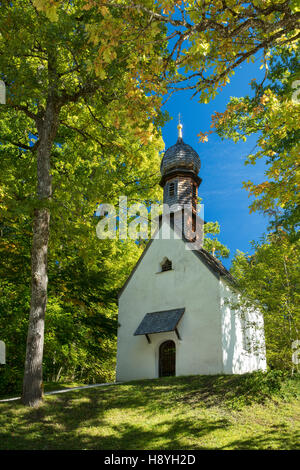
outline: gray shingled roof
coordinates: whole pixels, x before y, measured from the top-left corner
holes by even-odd
[[[219,274],[219,275],[224,277],[230,282],[233,284],[237,283],[231,274],[219,260],[207,251],[202,248],[198,250],[194,250],[194,252],[199,258],[203,260],[206,265],[212,269],[212,271],[220,273]]]
[[[174,309],[172,310],[147,313],[138,327],[134,334],[135,335],[142,335],[155,333],[166,332],[174,331],[178,324],[181,318],[185,311],[185,308],[180,308],[178,309]]]
[[[182,168],[191,170],[198,174],[201,166],[200,158],[196,151],[189,145],[184,143],[180,137],[176,144],[167,149],[161,162],[161,166],[160,168],[162,176],[163,176],[170,171]]]

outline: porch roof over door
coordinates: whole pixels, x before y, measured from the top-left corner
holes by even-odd
[[[165,311],[153,312],[146,314],[133,335],[146,335],[156,333],[168,332],[176,330],[177,326],[185,311],[185,308],[174,309]]]

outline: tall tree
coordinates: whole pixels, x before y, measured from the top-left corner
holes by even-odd
[[[18,1],[12,2],[2,2],[0,16],[0,70],[7,89],[7,105],[1,106],[2,124],[1,141],[29,154],[30,165],[36,165],[36,178],[30,182],[36,186],[36,194],[30,193],[29,205],[33,214],[33,231],[31,255],[31,301],[22,399],[24,404],[35,406],[40,402],[42,395],[42,367],[45,313],[47,301],[47,267],[50,221],[50,214],[55,203],[59,206],[68,202],[79,188],[65,194],[65,201],[56,197],[63,192],[65,181],[69,179],[78,182],[84,176],[83,181],[95,181],[95,173],[110,171],[108,167],[96,168],[92,161],[85,170],[83,164],[73,172],[71,162],[64,161],[59,147],[67,133],[76,133],[105,147],[105,137],[109,140],[111,129],[119,128],[120,139],[115,138],[113,147],[117,148],[120,156],[127,145],[127,152],[135,147],[135,153],[124,164],[129,166],[134,165],[134,156],[140,152],[138,147],[149,144],[159,149],[158,139],[154,135],[153,120],[158,119],[160,96],[152,97],[151,92],[156,86],[155,80],[151,81],[153,64],[164,45],[161,30],[150,26],[144,14],[139,14],[139,21],[128,26],[132,19],[128,15],[116,14],[119,29],[115,29],[105,10],[93,12],[82,10],[82,2],[64,2],[47,16],[38,7],[38,2]],[[76,199],[78,211],[82,211],[85,199],[82,193]],[[140,50],[147,46],[148,58],[144,61],[139,59]],[[18,128],[13,123],[11,132],[7,127],[15,120],[21,124]],[[98,138],[102,126],[102,138]],[[154,136],[154,143],[149,141]]]

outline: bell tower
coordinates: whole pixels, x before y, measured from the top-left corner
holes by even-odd
[[[175,206],[178,210],[182,209],[185,205],[189,205],[194,214],[196,212],[198,189],[202,180],[198,175],[201,164],[199,156],[195,150],[190,145],[183,143],[182,132],[182,125],[179,121],[178,127],[178,138],[176,144],[167,149],[161,163],[161,177],[160,184],[163,188],[163,202],[171,206]]]

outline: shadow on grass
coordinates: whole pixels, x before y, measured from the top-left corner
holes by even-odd
[[[220,406],[231,397],[244,395],[245,382],[241,386],[241,377],[231,376],[195,376],[191,377],[166,378],[152,381],[140,381],[99,389],[88,389],[47,397],[44,404],[36,409],[27,409],[18,403],[0,404],[0,449],[122,449],[126,450],[137,449],[200,449],[209,448],[207,441],[211,433],[223,432],[226,437],[226,448],[240,449],[271,448],[286,449],[295,448],[299,439],[286,426],[280,425],[267,428],[265,433],[238,440],[229,437],[235,425],[230,418],[230,413],[218,409],[218,413],[214,411],[208,416],[202,413],[201,408],[209,409],[213,406]],[[196,408],[200,408],[192,414],[193,418],[188,414]],[[220,444],[216,443],[213,448],[222,448]]]
[[[227,429],[231,424],[227,419],[223,418],[206,419],[174,418],[161,419],[155,423],[148,425],[146,414],[144,421],[127,420],[127,410],[134,407],[135,410],[144,405],[142,398],[130,400],[117,404],[117,399],[113,400],[114,393],[110,391],[110,407],[106,407],[107,391],[99,397],[97,393],[91,393],[82,401],[74,395],[66,399],[61,397],[36,409],[27,410],[18,421],[18,426],[12,425],[10,437],[0,431],[0,449],[45,449],[49,450],[60,449],[86,449],[105,450],[112,449],[116,450],[165,449],[185,449],[192,448],[204,449],[206,445],[201,445],[201,438],[219,429]],[[121,421],[115,422],[106,420],[105,413],[114,409],[122,411]],[[6,419],[10,421],[13,416],[8,412]],[[105,401],[102,396],[106,395]]]

